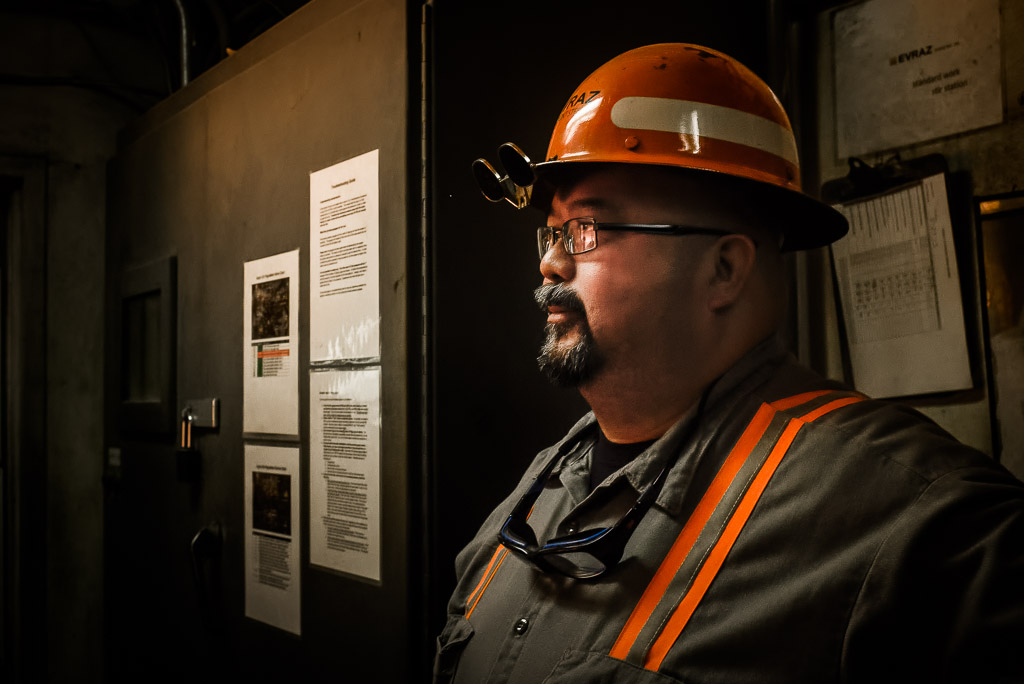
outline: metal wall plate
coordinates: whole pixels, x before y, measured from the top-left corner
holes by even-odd
[[[183,409],[188,409],[192,416],[192,423],[193,427],[214,429],[219,427],[219,398],[204,398],[202,399],[190,399],[184,402]]]

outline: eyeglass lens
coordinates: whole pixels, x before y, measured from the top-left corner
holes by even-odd
[[[537,238],[538,256],[542,259],[552,245],[556,229],[549,227],[541,227],[537,229]]]
[[[550,554],[543,556],[543,561],[560,573],[570,577],[583,578],[593,577],[604,573],[607,569],[606,564],[590,553],[580,551],[561,554]]]
[[[560,235],[567,253],[571,255],[581,254],[597,247],[597,238],[594,221],[586,218],[575,218],[565,222],[561,228],[543,227],[538,229],[538,248],[541,259],[553,245],[556,238]]]

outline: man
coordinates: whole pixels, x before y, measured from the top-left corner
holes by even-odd
[[[615,58],[584,81],[559,116],[546,162],[529,167],[541,176],[532,189],[512,146],[502,152],[511,176],[495,183],[520,207],[527,199],[547,212],[547,225],[538,231],[542,284],[535,295],[548,320],[539,366],[557,383],[576,386],[592,409],[559,443],[540,453],[511,495],[494,511],[456,561],[458,583],[438,645],[435,679],[445,682],[702,682],[1021,681],[1024,637],[1024,487],[1001,468],[909,409],[868,399],[796,364],[774,334],[784,316],[785,284],[780,251],[826,245],[847,231],[842,216],[799,192],[799,175],[791,128],[779,103],[757,76],[725,55],[699,46],[670,44],[644,47]]]

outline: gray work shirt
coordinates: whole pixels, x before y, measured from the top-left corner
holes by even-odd
[[[455,562],[459,583],[450,601],[448,622],[438,640],[435,682],[726,682],[981,681],[1024,675],[1024,486],[985,456],[962,445],[913,410],[862,397],[797,365],[775,338],[760,345],[714,384],[699,415],[694,409],[649,448],[590,493],[589,468],[594,419],[589,413],[556,445],[540,453],[510,496],[491,514]],[[543,572],[496,542],[502,524],[544,465],[557,453],[560,460],[528,519],[540,541],[617,522],[666,463],[674,462],[655,504],[640,521],[617,568],[596,580],[576,580]]]

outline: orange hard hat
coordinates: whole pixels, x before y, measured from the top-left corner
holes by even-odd
[[[760,216],[783,236],[783,249],[803,249],[827,245],[847,233],[848,225],[841,213],[804,193],[801,188],[799,162],[792,126],[780,102],[768,86],[743,64],[720,52],[694,44],[668,43],[641,47],[619,55],[593,72],[573,93],[558,116],[544,162],[533,164],[523,155],[523,159],[540,179],[557,182],[553,170],[580,163],[615,163],[661,165],[712,173],[728,180],[730,191],[742,193],[749,203],[760,205]],[[488,197],[500,201],[500,190],[494,189]]]

